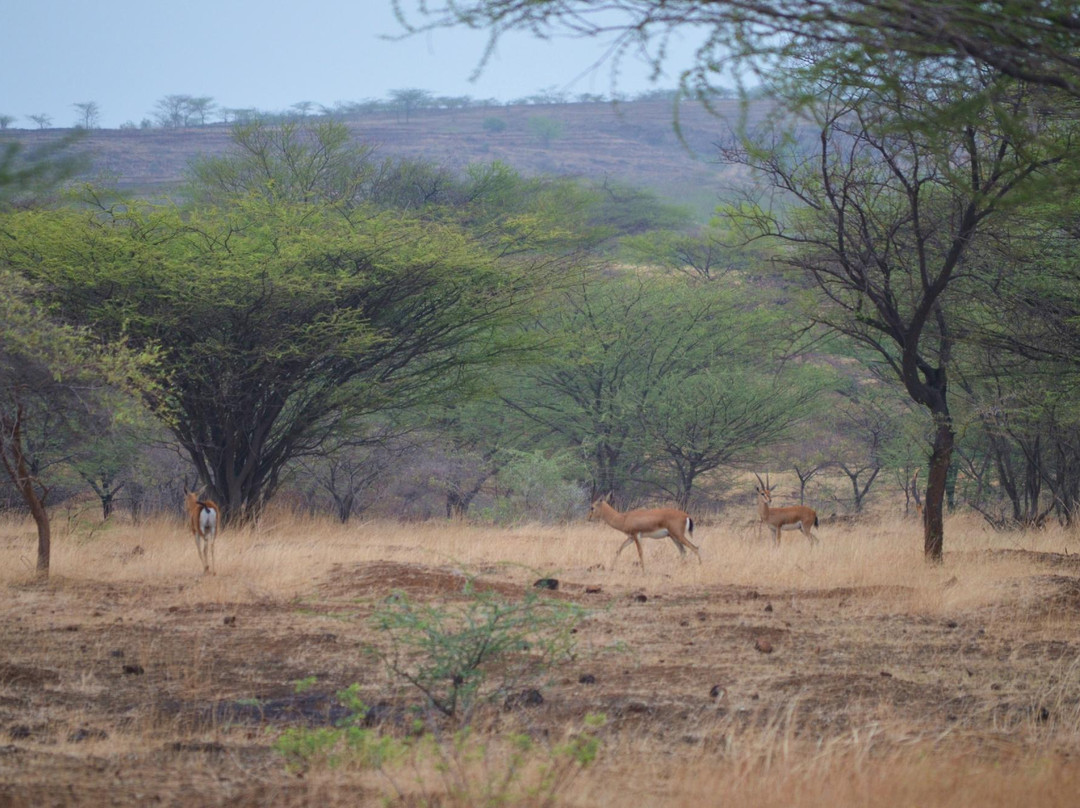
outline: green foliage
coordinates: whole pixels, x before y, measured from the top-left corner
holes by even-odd
[[[493,134],[497,134],[506,130],[508,126],[504,118],[489,116],[483,120],[482,125],[484,131]]]
[[[535,684],[571,655],[574,648],[573,631],[585,614],[579,606],[529,592],[518,602],[509,601],[492,592],[479,592],[470,580],[466,585],[467,600],[461,606],[415,604],[400,592],[381,603],[371,620],[382,636],[381,644],[371,644],[369,652],[382,661],[393,680],[419,691],[429,707],[463,725],[468,723],[478,705],[504,698],[516,688]]]
[[[354,769],[378,772],[388,785],[383,797],[387,804],[414,804],[419,792],[421,805],[492,806],[551,806],[581,772],[595,763],[602,747],[600,735],[607,720],[604,714],[587,714],[580,727],[563,742],[550,745],[539,743],[526,733],[506,733],[496,742],[486,740],[467,726],[447,735],[413,731],[400,737],[363,725],[368,709],[357,697],[355,685],[337,695],[351,713],[337,726],[316,728],[296,727],[284,730],[272,744],[290,771],[297,773],[323,769]]]
[[[230,517],[245,517],[271,494],[288,459],[325,445],[341,430],[367,414],[433,400],[467,381],[469,371],[491,360],[500,350],[494,329],[541,288],[551,265],[534,272],[526,261],[512,267],[497,261],[456,226],[398,213],[347,211],[335,206],[246,195],[225,207],[201,207],[187,212],[132,203],[91,214],[73,211],[23,212],[11,218],[1,258],[44,284],[55,307],[66,319],[90,327],[105,340],[125,336],[135,348],[163,345],[154,389],[147,391],[147,401],[165,418]]]
[[[580,460],[568,451],[551,453],[543,450],[526,451],[507,449],[503,453],[504,457],[498,476],[500,486],[506,489],[506,494],[497,506],[497,519],[510,521],[519,519],[538,520],[542,522],[565,521],[581,511],[583,503],[588,496],[575,481],[581,478]]]
[[[557,119],[546,116],[533,116],[528,119],[527,125],[530,131],[541,143],[545,148],[550,145],[551,141],[562,136],[564,128],[563,122]]]
[[[547,747],[524,733],[503,734],[495,744],[484,739],[468,722],[477,706],[502,697],[525,684],[535,684],[569,656],[573,648],[573,631],[584,615],[580,607],[530,593],[517,603],[474,589],[471,581],[466,587],[467,602],[456,608],[444,604],[418,605],[399,593],[385,600],[370,619],[383,637],[368,650],[383,662],[392,679],[423,694],[427,706],[455,723],[453,732],[425,731],[432,717],[395,730],[371,726],[356,683],[336,695],[347,714],[334,727],[286,729],[273,744],[291,771],[345,767],[380,772],[389,784],[388,799],[402,801],[419,790],[425,803],[470,806],[551,805],[580,772],[595,762],[601,748],[600,733],[607,720],[604,715],[586,715],[582,725],[564,741]],[[310,691],[317,682],[312,676],[297,683],[297,693]]]
[[[274,742],[274,750],[285,758],[286,765],[290,770],[299,771],[322,767],[334,769],[343,766],[378,770],[392,765],[408,753],[409,742],[362,725],[369,709],[359,698],[357,685],[337,693],[338,701],[350,712],[335,727],[295,727],[286,729]],[[297,683],[297,692],[302,692],[314,683],[309,678]]]
[[[772,370],[770,335],[778,333],[773,307],[758,306],[746,290],[733,283],[689,284],[685,278],[638,274],[584,279],[580,285],[562,291],[534,327],[549,340],[544,360],[518,368],[504,395],[510,404],[550,436],[553,446],[576,446],[592,480],[593,494],[614,491],[619,498],[630,499],[662,491],[685,503],[699,476],[724,464],[736,463],[784,438],[795,424],[813,411],[808,406],[821,382],[818,374],[796,368]]]
[[[147,376],[157,370],[154,350],[132,351],[119,334],[106,343],[95,338],[85,329],[59,322],[37,302],[38,288],[0,266],[0,462],[9,481],[16,487],[37,523],[39,540],[37,570],[46,575],[50,560],[50,530],[45,501],[56,473],[55,465],[77,453],[76,444],[94,434],[101,423],[123,418],[132,403],[126,394],[131,388],[156,389]]]
[[[605,5],[606,14],[591,14],[596,5],[588,0],[459,0],[435,4],[420,0],[392,0],[400,19],[411,32],[440,28],[465,28],[487,31],[491,37],[483,54],[482,67],[496,51],[500,37],[522,32],[549,39],[559,36],[592,37],[617,45],[610,48],[612,76],[617,77],[622,58],[630,51],[644,56],[658,77],[669,70],[670,44],[689,29],[699,41],[687,70],[680,64],[682,93],[697,94],[705,100],[728,96],[723,83],[733,80],[742,88],[750,77],[774,78],[791,58],[816,59],[829,47],[842,51],[847,69],[870,75],[890,75],[905,57],[952,69],[971,67],[994,78],[1019,77],[1034,84],[1061,89],[1080,98],[1076,53],[1080,52],[1080,41],[1071,0],[1012,0],[995,4],[941,3],[924,0],[838,4],[807,0],[763,0],[751,3],[703,2],[699,0],[670,0],[659,15],[653,4],[630,0],[615,0]]]
[[[84,131],[76,131],[57,140],[37,147],[28,151],[20,141],[5,137],[0,146],[0,211],[13,205],[25,206],[44,195],[51,193],[86,167],[87,161],[85,154],[76,153],[72,148],[84,135]]]

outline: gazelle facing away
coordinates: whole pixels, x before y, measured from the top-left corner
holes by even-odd
[[[692,543],[693,531],[693,520],[686,512],[671,508],[649,509],[638,509],[621,513],[609,504],[604,497],[592,503],[588,516],[589,520],[599,518],[612,527],[626,534],[627,538],[618,549],[612,564],[613,570],[621,551],[634,542],[636,546],[643,571],[644,563],[641,538],[670,538],[681,554],[685,556],[686,548],[691,548],[702,562],[697,546]]]
[[[782,530],[801,529],[802,533],[808,538],[811,544],[816,544],[817,538],[811,533],[811,528],[818,525],[818,518],[816,512],[811,508],[805,506],[771,507],[772,494],[766,478],[766,482],[762,482],[760,476],[756,475],[758,482],[756,489],[758,496],[758,513],[761,521],[775,529],[775,544],[780,544]]]
[[[204,566],[204,573],[214,574],[214,541],[218,529],[220,512],[217,504],[208,499],[199,499],[194,492],[187,492],[185,503],[189,518],[190,529],[194,535],[199,556]]]

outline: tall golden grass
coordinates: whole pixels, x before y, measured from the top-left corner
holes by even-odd
[[[170,604],[239,604],[317,596],[318,586],[339,567],[384,561],[455,569],[527,585],[540,575],[603,585],[605,592],[683,595],[698,602],[725,587],[761,591],[774,598],[801,593],[857,590],[862,594],[849,608],[873,618],[900,614],[937,619],[975,617],[991,631],[997,624],[1030,638],[1063,639],[1072,650],[1041,670],[1028,667],[1011,683],[1009,659],[999,664],[998,681],[1051,710],[1053,721],[1013,722],[990,732],[966,729],[931,714],[916,722],[894,715],[887,704],[852,704],[844,730],[812,737],[797,730],[802,706],[798,695],[759,710],[703,710],[691,737],[657,740],[663,733],[610,732],[597,765],[569,785],[558,804],[606,807],[628,804],[676,806],[793,806],[902,805],[937,806],[1076,805],[1080,787],[1080,619],[1069,607],[1039,606],[1048,569],[1031,553],[1077,554],[1080,538],[1062,527],[1023,533],[997,533],[973,516],[953,516],[946,523],[945,562],[936,566],[923,560],[921,526],[913,519],[878,517],[859,524],[817,528],[821,542],[812,548],[800,534],[786,534],[780,548],[744,514],[699,525],[694,535],[704,561],[682,560],[669,540],[647,540],[645,571],[624,553],[614,570],[610,564],[623,535],[601,524],[487,526],[460,522],[355,521],[346,525],[270,509],[256,526],[222,529],[217,542],[217,576],[203,576],[192,537],[180,517],[104,524],[58,520],[54,527],[51,579],[44,597],[61,598],[69,584],[120,584],[147,589],[147,609]],[[30,522],[0,521],[0,592],[34,580],[35,532]],[[311,787],[337,793],[354,782],[373,788],[371,775],[323,770],[311,773]],[[81,745],[79,754],[123,755],[138,747],[138,740],[118,735],[107,742]],[[207,666],[194,661],[170,673],[175,679],[190,678],[192,692],[207,689],[199,680]],[[873,642],[873,619],[851,631],[848,642]],[[92,689],[103,685],[89,679],[82,686]],[[469,804],[448,798],[441,804]]]
[[[1080,537],[1058,526],[1039,531],[1009,533],[993,531],[975,516],[955,516],[946,522],[945,563],[933,566],[923,560],[921,527],[915,519],[882,516],[859,524],[816,528],[822,542],[814,548],[797,532],[784,534],[782,545],[776,549],[766,531],[740,517],[737,523],[699,524],[695,535],[704,563],[684,563],[669,540],[645,540],[646,571],[624,553],[612,570],[612,557],[624,537],[606,526],[582,522],[563,525],[522,524],[508,527],[453,521],[408,522],[355,520],[347,524],[270,510],[256,526],[223,529],[216,545],[221,568],[217,576],[201,576],[193,539],[180,518],[157,518],[134,524],[119,519],[103,524],[80,521],[54,522],[51,575],[57,579],[161,583],[197,581],[205,594],[216,589],[222,597],[247,599],[258,593],[287,596],[306,590],[334,565],[380,560],[474,568],[497,565],[504,575],[524,579],[533,574],[601,573],[610,584],[628,587],[704,587],[724,585],[777,588],[904,587],[913,608],[939,612],[998,601],[1000,583],[1034,574],[1037,562],[1018,553],[1010,561],[992,552],[1006,550],[1074,554],[1080,552]],[[36,536],[31,521],[0,521],[0,584],[32,579]]]

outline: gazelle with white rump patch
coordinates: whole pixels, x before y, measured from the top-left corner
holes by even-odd
[[[612,527],[626,534],[627,538],[618,549],[612,564],[613,570],[621,551],[634,542],[636,546],[643,571],[644,563],[641,538],[670,538],[681,554],[685,556],[686,548],[693,550],[701,563],[699,549],[692,543],[693,531],[693,519],[685,512],[674,508],[640,509],[633,510],[623,513],[619,512],[602,497],[592,503],[588,516],[589,520],[599,518]]]
[[[204,573],[214,574],[214,541],[216,537],[220,520],[220,511],[218,505],[209,499],[201,499],[193,492],[186,492],[185,504],[189,519],[189,526],[195,538],[198,554],[204,566]]]
[[[818,525],[818,518],[815,510],[805,506],[772,507],[772,490],[768,483],[768,474],[764,483],[755,472],[758,482],[756,489],[758,496],[758,513],[761,521],[775,529],[775,541],[778,546],[781,540],[781,530],[800,529],[813,546],[818,540],[812,533],[811,528]]]

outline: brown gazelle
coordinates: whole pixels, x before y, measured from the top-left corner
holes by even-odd
[[[755,472],[758,482],[756,489],[758,496],[758,511],[760,520],[775,529],[775,541],[778,546],[781,540],[781,530],[800,529],[813,545],[818,539],[811,533],[811,528],[818,525],[818,518],[816,512],[811,508],[805,506],[771,507],[772,497],[772,490],[768,483],[768,474],[764,483]]]
[[[214,541],[217,534],[220,517],[220,510],[216,503],[208,499],[201,499],[193,492],[186,492],[185,504],[189,517],[189,526],[195,538],[198,554],[204,566],[204,573],[214,574]]]
[[[917,519],[923,520],[924,508],[918,485],[918,477],[921,469],[916,469],[911,482],[910,490],[914,500],[914,507]]]
[[[644,563],[641,538],[670,538],[681,554],[685,556],[686,548],[692,549],[701,561],[699,550],[692,542],[693,532],[693,520],[685,511],[671,508],[647,509],[638,509],[621,513],[612,506],[603,497],[593,502],[590,508],[588,519],[601,519],[610,526],[626,534],[627,538],[619,547],[612,563],[613,570],[621,551],[634,542],[636,546],[643,571]]]

